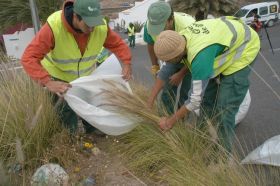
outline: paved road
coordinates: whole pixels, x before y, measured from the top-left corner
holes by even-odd
[[[244,120],[236,127],[236,132],[238,140],[246,154],[264,142],[268,138],[276,135],[280,135],[280,101],[265,84],[257,75],[252,72],[250,77],[251,83],[250,91],[252,100],[249,112]],[[149,72],[150,63],[147,51],[145,46],[138,45],[134,50],[132,48],[134,77],[141,82],[148,86],[152,86],[154,81]],[[271,66],[280,77],[280,24],[266,30],[269,32],[272,43],[276,55],[272,55],[264,29],[262,33],[262,47],[261,52]],[[276,92],[280,95],[280,82],[270,69],[261,56],[259,55],[253,68],[274,90]]]

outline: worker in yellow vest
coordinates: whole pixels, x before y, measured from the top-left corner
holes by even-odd
[[[199,109],[207,113],[201,113],[207,117],[215,117],[218,128],[218,132],[221,142],[228,151],[231,151],[234,137],[235,117],[239,107],[248,91],[250,67],[254,61],[260,49],[260,41],[257,33],[251,28],[238,19],[233,17],[223,17],[218,19],[206,20],[196,22],[190,25],[179,33],[172,31],[164,31],[158,36],[154,46],[156,55],[159,59],[171,64],[175,64],[183,60],[184,64],[189,68],[192,74],[192,87],[189,93],[189,97],[178,111],[170,117],[165,117],[160,120],[159,125],[162,130],[167,130],[172,128],[176,121],[185,117],[191,112]]]
[[[189,70],[183,65],[179,64],[174,65],[176,69],[172,67],[173,71],[169,71],[168,65],[162,65],[161,72],[159,62],[154,52],[154,43],[161,32],[165,30],[173,30],[179,32],[195,21],[195,19],[189,15],[184,13],[178,12],[174,12],[169,4],[163,1],[159,1],[150,5],[147,16],[149,18],[144,26],[144,40],[147,44],[148,51],[152,65],[150,70],[152,75],[156,77],[156,81],[155,85],[161,90],[162,89],[161,99],[164,109],[169,113],[174,113],[174,108],[170,105],[174,105],[174,102],[176,102],[177,88],[182,81],[189,83],[182,83],[184,89],[190,88],[191,74],[186,72]],[[178,93],[180,96],[178,101],[180,106],[183,102],[181,101],[187,98],[187,94],[179,90]],[[157,92],[148,102],[149,107],[152,107],[154,100],[159,92]]]
[[[54,94],[54,102],[58,100],[67,90],[71,88],[70,82],[80,77],[90,75],[93,71],[97,60],[96,58],[103,47],[108,49],[118,57],[122,62],[122,75],[125,80],[131,79],[131,54],[128,47],[118,34],[112,31],[103,18],[100,11],[100,4],[98,0],[68,0],[64,2],[63,9],[50,15],[47,21],[36,35],[32,41],[27,47],[23,54],[21,62],[25,70],[29,76],[44,86]],[[59,109],[62,122],[72,133],[76,131],[77,127],[78,117],[64,100]],[[93,127],[85,121],[83,121],[87,134],[93,131]]]
[[[129,25],[127,29],[128,35],[129,46],[133,48],[135,47],[135,27],[133,23],[129,23]]]

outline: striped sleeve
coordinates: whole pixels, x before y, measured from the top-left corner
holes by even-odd
[[[208,84],[209,80],[209,79],[205,80],[192,80],[192,84],[191,89],[190,89],[188,98],[190,98],[186,101],[185,102],[185,107],[190,111],[195,111],[199,109],[201,104],[204,93],[205,90]]]

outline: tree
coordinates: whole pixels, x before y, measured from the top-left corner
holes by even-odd
[[[30,6],[29,5],[29,0],[1,0],[0,3],[1,10],[0,11],[0,16],[1,30],[5,30],[6,28],[16,24],[19,23],[32,23]],[[37,8],[38,6],[39,17],[42,22],[45,22],[48,16],[53,12],[60,9],[62,4],[63,0],[36,0]]]
[[[237,0],[171,0],[171,6],[173,7],[174,11],[185,12],[191,15],[193,15],[199,20],[207,18],[207,14],[212,14],[216,16],[225,15],[231,15],[238,9],[238,5]]]

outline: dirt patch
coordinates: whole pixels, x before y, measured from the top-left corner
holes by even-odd
[[[119,155],[114,154],[116,153],[111,153],[109,149],[118,141],[111,137],[100,137],[93,135],[80,140],[80,143],[88,143],[93,144],[93,147],[88,149],[84,148],[82,144],[75,146],[77,153],[77,160],[78,161],[67,167],[64,167],[66,171],[69,175],[71,184],[83,184],[87,178],[89,178],[95,182],[95,185],[104,185],[108,186],[113,185],[136,185],[134,186],[147,185],[124,166]]]

